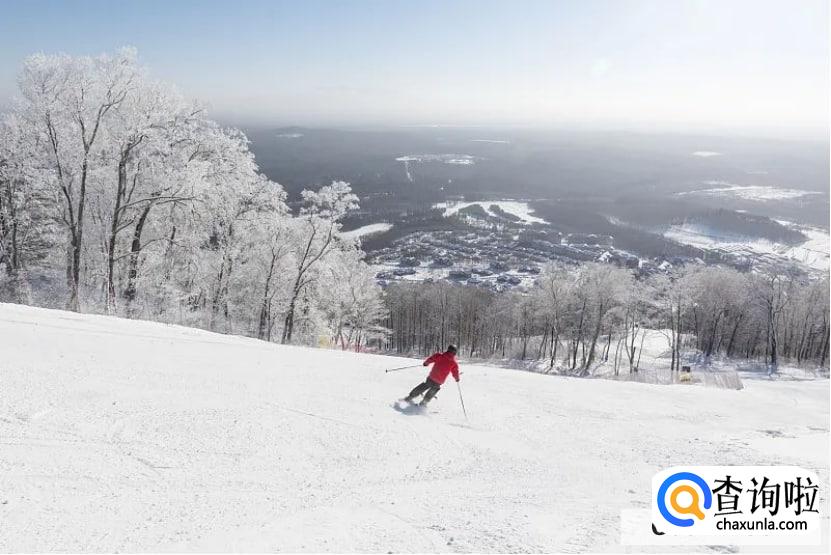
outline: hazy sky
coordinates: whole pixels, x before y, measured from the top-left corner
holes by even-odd
[[[215,116],[243,123],[339,125],[346,124],[501,124],[674,129],[713,132],[736,130],[789,134],[827,132],[829,112],[829,17],[827,0],[706,0],[442,1],[420,0],[351,1],[203,0],[84,1],[0,0],[0,105],[16,94],[16,75],[22,58],[35,51],[93,54],[133,45],[153,75],[178,85],[182,91],[209,104]]]

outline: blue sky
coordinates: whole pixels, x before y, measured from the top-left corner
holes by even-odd
[[[298,1],[262,0],[190,1],[180,0],[92,1],[0,0],[0,106],[15,94],[17,70],[25,56],[35,52],[98,53],[134,45],[153,76],[176,84],[182,91],[207,103],[217,117],[242,123],[338,125],[345,124],[504,124],[716,131],[732,130],[797,133],[828,130],[829,65],[828,4],[825,0],[706,0],[466,1],[410,0]]]

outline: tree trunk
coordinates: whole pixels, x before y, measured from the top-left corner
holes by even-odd
[[[605,310],[602,302],[598,309],[597,323],[594,331],[588,353],[585,359],[583,367],[583,374],[588,373],[589,368],[593,362],[596,350],[596,346],[600,333],[602,325],[602,321],[605,314]]]
[[[80,271],[83,248],[84,228],[84,222],[86,202],[86,190],[88,174],[88,155],[92,142],[85,144],[85,149],[82,164],[78,203],[75,222],[75,226],[72,233],[72,257],[70,292],[69,298],[67,304],[67,309],[72,311],[81,312],[80,293]]]
[[[282,344],[290,343],[292,339],[294,324],[294,318],[296,306],[296,302],[300,292],[298,288],[298,283],[296,282],[292,291],[292,295],[287,312],[285,317],[281,341]]]
[[[737,319],[732,331],[731,334],[726,351],[727,358],[732,357],[735,341],[736,335],[744,316],[743,312]]]
[[[271,340],[270,334],[271,308],[271,303],[270,286],[273,276],[275,265],[277,258],[276,254],[272,251],[272,256],[265,282],[264,287],[258,326],[258,339],[264,339]]]
[[[579,323],[576,332],[575,341],[573,345],[572,362],[571,369],[574,370],[577,364],[577,356],[579,348],[581,337],[582,339],[583,330],[584,318],[587,301],[584,300],[582,305]]]
[[[553,369],[554,365],[556,361],[556,357],[559,341],[559,330],[556,331],[552,328],[551,341],[551,355],[549,367],[549,370]]]
[[[122,296],[127,302],[127,311],[129,315],[137,295],[137,284],[139,260],[140,254],[142,247],[142,233],[149,214],[153,206],[153,202],[149,202],[141,213],[135,225],[128,262],[128,269],[127,284]],[[173,232],[175,234],[175,227]]]

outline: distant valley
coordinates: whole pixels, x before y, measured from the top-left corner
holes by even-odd
[[[501,290],[527,286],[545,263],[572,265],[588,260],[612,263],[643,273],[662,272],[678,265],[719,263],[743,269],[780,269],[804,274],[828,273],[828,146],[822,143],[713,137],[436,127],[420,128],[328,130],[296,128],[246,130],[262,171],[285,187],[293,201],[301,190],[337,180],[349,181],[361,200],[361,210],[344,221],[347,236],[359,239],[381,281],[443,279]]]

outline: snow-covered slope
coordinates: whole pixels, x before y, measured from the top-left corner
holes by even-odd
[[[0,304],[0,551],[165,551],[169,550],[344,551],[562,551],[609,550],[618,546],[620,509],[648,507],[652,473],[676,464],[796,464],[817,471],[828,484],[828,380],[746,382],[743,391],[563,378],[463,364],[462,385],[470,421],[463,418],[455,385],[449,381],[425,416],[393,411],[390,404],[423,377],[421,369],[385,374],[384,368],[404,365],[405,359],[282,346],[173,326]]]
[[[772,242],[764,239],[754,239],[727,234],[707,226],[692,224],[683,224],[673,225],[663,233],[666,238],[702,249],[729,255],[743,256],[755,261],[791,262],[827,276],[830,263],[829,234],[827,230],[809,226],[802,226],[783,220],[777,220],[782,224],[802,232],[808,240],[796,246]]]
[[[341,237],[349,239],[354,239],[379,233],[385,232],[392,229],[393,225],[388,223],[376,223],[367,225],[348,231],[341,233]]]

